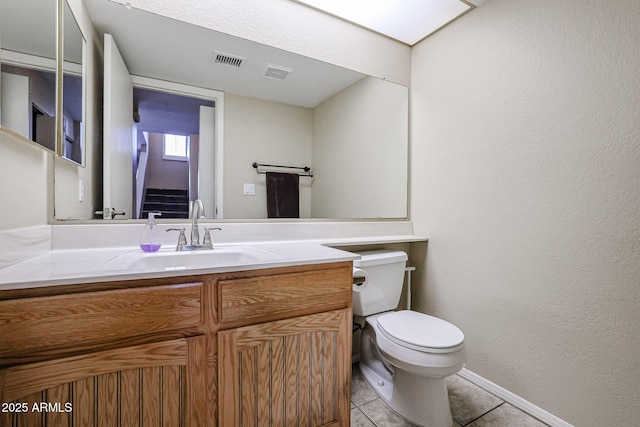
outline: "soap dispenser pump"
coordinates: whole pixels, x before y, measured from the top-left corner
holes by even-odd
[[[155,252],[159,250],[161,246],[160,241],[160,232],[157,224],[155,221],[155,216],[161,216],[161,213],[157,212],[153,212],[148,214],[148,221],[144,228],[141,238],[140,243],[140,248],[145,252]]]

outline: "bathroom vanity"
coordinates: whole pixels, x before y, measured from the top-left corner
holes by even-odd
[[[345,426],[349,424],[350,405],[352,261],[340,261],[206,274],[177,275],[86,283],[6,289],[0,291],[0,390],[1,400],[0,425],[63,425],[115,425],[237,426],[258,425],[271,421],[274,425],[308,425]]]

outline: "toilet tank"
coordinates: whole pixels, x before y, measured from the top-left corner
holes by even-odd
[[[354,277],[365,276],[365,283],[360,286],[353,285],[353,314],[360,316],[367,316],[395,309],[398,305],[402,291],[406,262],[408,258],[406,253],[401,251],[378,250],[372,251],[360,252],[361,259],[354,261]]]

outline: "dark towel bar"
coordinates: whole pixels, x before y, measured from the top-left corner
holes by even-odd
[[[311,168],[306,166],[302,167],[286,166],[281,165],[261,164],[255,162],[251,165],[257,170],[255,171],[259,174],[264,174],[267,172],[265,171],[260,171],[258,167],[282,168],[291,169],[297,169],[302,170],[306,173],[300,173],[297,175],[304,176],[313,177],[313,174],[309,173],[311,172]]]

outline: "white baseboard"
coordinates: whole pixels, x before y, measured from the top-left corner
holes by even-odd
[[[573,427],[572,425],[529,402],[509,391],[463,367],[458,375],[502,399],[506,402],[547,424],[553,427]]]

